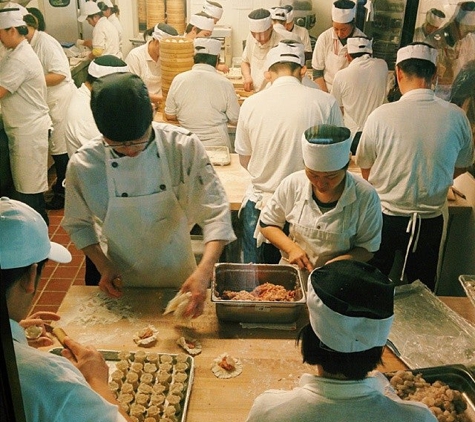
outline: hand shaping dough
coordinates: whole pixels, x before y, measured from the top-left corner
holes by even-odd
[[[188,321],[190,318],[183,315],[191,299],[191,292],[182,293],[180,290],[174,298],[170,300],[164,312],[164,315],[168,314],[173,312],[176,319],[180,320],[184,320]]]
[[[181,336],[177,341],[177,344],[183,348],[187,353],[193,356],[201,353],[202,349],[201,343],[196,339]]]
[[[224,379],[231,378],[238,376],[242,371],[242,365],[241,361],[237,358],[233,358],[226,353],[224,353],[214,359],[213,364],[211,369],[216,377]]]
[[[133,337],[134,342],[139,346],[144,347],[150,347],[154,345],[157,341],[158,330],[154,327],[149,325],[149,326],[142,329],[135,333]]]

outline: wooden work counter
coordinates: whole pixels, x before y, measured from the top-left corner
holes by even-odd
[[[116,322],[101,323],[100,318],[101,313],[97,312],[98,323],[90,327],[82,317],[84,310],[95,306],[102,301],[97,296],[99,291],[97,287],[81,286],[71,286],[58,312],[63,317],[59,323],[71,337],[85,344],[93,344],[97,349],[134,351],[139,349],[132,340],[132,336],[137,330],[150,324],[159,330],[159,342],[153,347],[145,350],[169,353],[178,353],[183,351],[176,344],[176,340],[184,334],[197,338],[202,343],[202,353],[195,357],[195,374],[187,417],[187,422],[241,421],[245,419],[256,396],[270,388],[291,389],[297,386],[300,375],[305,372],[312,373],[314,368],[301,362],[300,350],[294,345],[297,331],[256,328],[243,328],[237,323],[220,322],[216,316],[214,303],[207,301],[204,314],[191,322],[189,326],[177,325],[172,315],[163,316],[162,312],[174,292],[155,289],[128,289],[118,303],[127,311],[129,318],[117,318]],[[217,379],[211,371],[213,359],[225,352],[242,360],[243,372],[238,377],[230,379]],[[475,313],[467,298],[442,298],[446,303],[455,310],[475,321]],[[383,357],[384,365],[380,370],[387,371],[407,368],[391,351],[386,350]],[[308,321],[304,309],[297,323],[297,330]]]

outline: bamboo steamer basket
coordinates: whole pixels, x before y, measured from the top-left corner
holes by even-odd
[[[185,30],[186,25],[185,18],[185,0],[167,0],[166,9],[167,23],[177,29],[178,33],[183,34]]]
[[[165,0],[146,0],[147,14],[147,28],[151,28],[157,24],[161,22],[165,22]]]
[[[167,38],[160,41],[160,57],[162,80],[162,88],[163,104],[165,103],[168,92],[173,79],[178,74],[190,70],[194,63],[193,59],[194,51],[193,41],[187,38],[181,37],[174,37],[170,38]]]

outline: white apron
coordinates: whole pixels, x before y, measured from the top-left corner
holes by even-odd
[[[157,182],[158,193],[134,197],[116,197],[113,181],[115,169],[111,165],[114,160],[109,149],[106,149],[106,171],[109,194],[109,202],[102,230],[107,245],[103,245],[104,250],[114,263],[120,268],[124,287],[145,287],[180,288],[184,281],[189,277],[196,267],[196,262],[193,255],[187,219],[174,193],[165,152],[157,139],[157,145],[159,156],[156,160],[156,165],[146,165],[150,158],[148,154],[141,154],[136,157],[122,157],[119,166],[126,166],[120,174],[136,174],[140,172],[143,177],[153,177]]]
[[[334,77],[337,72],[342,69],[348,66],[348,61],[345,54],[346,52],[346,47],[341,48],[341,42],[337,39],[332,39],[332,48],[327,51],[325,59],[324,79],[327,87],[328,92],[330,92],[332,87]]]

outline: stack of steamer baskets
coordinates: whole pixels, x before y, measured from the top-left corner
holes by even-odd
[[[160,55],[162,79],[162,90],[163,100],[161,104],[165,104],[166,98],[173,79],[177,74],[190,70],[194,63],[193,57],[194,55],[194,45],[192,40],[182,37],[173,37],[160,40]]]
[[[147,25],[147,28],[153,28],[157,24],[165,21],[165,0],[146,0]]]
[[[185,0],[166,0],[166,9],[167,23],[176,29],[179,34],[184,34],[186,25],[185,20]]]
[[[137,3],[137,9],[139,24],[139,31],[143,31],[147,29],[147,5],[146,7],[147,0],[138,0]]]

